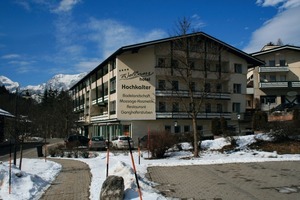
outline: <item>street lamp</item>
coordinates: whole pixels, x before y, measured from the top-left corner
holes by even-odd
[[[239,135],[241,135],[240,122],[240,116],[241,118],[240,114],[237,115],[238,123]]]

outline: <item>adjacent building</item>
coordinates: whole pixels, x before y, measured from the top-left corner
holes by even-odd
[[[263,47],[261,51],[252,54],[255,58],[262,60],[266,64],[259,65],[254,68],[249,69],[248,77],[247,100],[247,110],[261,110],[270,113],[273,111],[280,111],[297,106],[300,102],[300,47],[288,45],[279,46],[277,45],[270,44]]]
[[[229,126],[237,127],[238,120],[243,119],[246,108],[247,73],[249,68],[263,65],[262,61],[211,36],[201,32],[121,47],[89,73],[70,89],[73,97],[74,111],[79,114],[78,124],[82,135],[90,136],[99,135],[112,138],[118,135],[130,135],[134,140],[145,135],[150,131],[170,131],[174,133],[192,132],[192,121],[189,114],[191,95],[197,103],[203,100],[197,114],[197,130],[204,135],[211,135],[211,122],[213,118],[226,118]]]
[[[5,118],[13,118],[14,116],[8,112],[0,108],[0,143],[4,142],[5,137],[3,136],[5,136],[4,132],[5,122]]]

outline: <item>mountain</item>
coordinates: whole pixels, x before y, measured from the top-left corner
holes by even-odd
[[[0,86],[5,86],[6,89],[10,91],[15,91],[17,87],[18,88],[19,87],[19,83],[15,82],[14,82],[8,78],[4,76],[0,76]]]
[[[67,90],[71,87],[86,75],[86,73],[82,73],[78,74],[72,75],[63,74],[59,74],[54,76],[49,80],[45,83],[40,84],[35,86],[33,85],[29,85],[25,87],[22,87],[21,90],[28,90],[33,94],[39,94],[44,93],[45,89],[49,89],[61,91],[62,90]],[[5,85],[6,89],[14,93],[19,86],[19,83],[15,82],[4,76],[0,76],[0,85]]]

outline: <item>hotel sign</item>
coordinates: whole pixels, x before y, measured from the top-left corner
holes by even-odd
[[[155,76],[154,71],[145,70],[145,71],[134,70],[127,67],[123,67],[125,68],[118,71],[118,78],[117,82],[118,88],[118,92],[117,113],[118,119],[124,120],[128,119],[129,120],[133,119],[138,120],[151,120],[156,118],[155,107]]]

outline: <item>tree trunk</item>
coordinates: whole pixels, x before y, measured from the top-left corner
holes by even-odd
[[[198,153],[199,149],[198,151],[198,141],[197,126],[196,118],[194,115],[192,118],[193,129],[194,137],[194,157],[198,157],[199,156]]]

